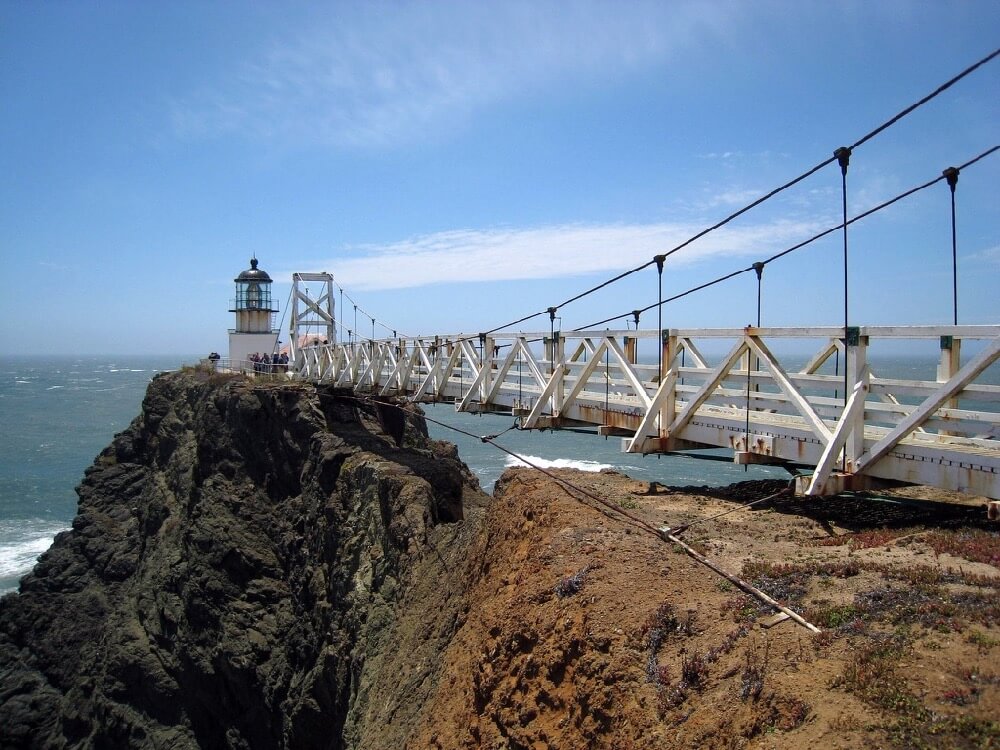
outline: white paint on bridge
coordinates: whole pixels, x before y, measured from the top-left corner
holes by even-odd
[[[704,448],[730,448],[737,463],[788,463],[816,468],[799,482],[799,491],[811,495],[877,486],[880,481],[914,483],[1000,499],[1000,386],[985,382],[984,374],[1000,357],[1000,326],[925,326],[708,329],[622,330],[422,336],[335,341],[330,291],[317,304],[296,288],[294,293],[306,314],[291,317],[291,376],[348,387],[357,392],[404,397],[419,402],[455,402],[457,410],[511,413],[524,429],[596,426],[600,435],[621,435],[626,452],[652,453]],[[874,341],[914,339],[940,353],[935,380],[909,380],[881,376],[870,365],[868,353]],[[804,366],[792,367],[773,350],[787,350],[789,342],[817,347]],[[311,313],[322,322],[327,343],[299,347]],[[641,340],[657,354],[658,362],[639,363],[637,353]],[[703,354],[721,343],[728,353],[714,359]],[[838,373],[827,373],[830,358],[838,360]]]

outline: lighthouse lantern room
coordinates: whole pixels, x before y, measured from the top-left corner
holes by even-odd
[[[272,302],[271,287],[272,280],[264,270],[258,268],[258,262],[255,257],[250,260],[251,265],[250,269],[243,271],[235,278],[236,294],[230,305],[230,312],[235,313],[235,328],[229,330],[229,356],[233,367],[248,359],[251,353],[271,353],[276,351],[278,332],[274,325],[277,308]]]

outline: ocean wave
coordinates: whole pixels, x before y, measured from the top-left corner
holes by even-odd
[[[3,540],[0,544],[0,578],[20,577],[29,572],[41,554],[50,547],[56,534],[67,529],[65,525],[56,526],[46,523],[45,525],[29,524],[27,529],[23,529],[14,534],[6,533],[8,529],[2,529]],[[8,522],[2,525],[9,528],[12,524]]]
[[[561,458],[557,459],[548,459],[532,456],[524,456],[525,461],[530,461],[534,466],[549,469],[565,468],[597,473],[605,469],[614,469],[613,465],[593,461]],[[517,458],[510,456],[506,459],[506,467],[522,467],[529,465]]]

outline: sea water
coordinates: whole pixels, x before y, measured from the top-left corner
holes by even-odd
[[[19,578],[30,570],[38,556],[47,549],[56,533],[68,529],[77,509],[76,487],[97,454],[138,415],[148,381],[158,372],[178,368],[184,361],[195,362],[197,357],[137,356],[38,357],[7,356],[0,358],[0,594],[16,588]]]
[[[148,381],[157,373],[198,361],[196,356],[52,357],[0,357],[0,594],[16,589],[18,581],[50,545],[55,534],[69,528],[78,506],[75,488],[98,453],[138,415]],[[432,437],[457,443],[460,454],[488,493],[505,468],[519,464],[518,459],[478,439],[482,436],[497,435],[496,442],[535,466],[576,468],[588,471],[615,469],[638,479],[676,486],[697,485],[717,486],[748,479],[788,477],[780,467],[733,465],[729,451],[704,452],[727,460],[711,461],[685,456],[643,456],[621,453],[621,439],[567,431],[521,431],[512,429],[513,417],[456,413],[450,404],[424,406],[430,420],[428,428]],[[934,379],[934,359],[903,357],[881,362],[877,373],[887,377]],[[996,372],[986,381],[997,382]]]

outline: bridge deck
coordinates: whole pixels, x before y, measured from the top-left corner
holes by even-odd
[[[995,364],[1000,354],[1000,326],[882,327],[878,328],[708,329],[653,331],[609,331],[402,338],[308,347],[294,351],[293,368],[298,376],[350,386],[365,392],[404,395],[416,401],[454,401],[461,411],[513,411],[525,429],[594,424],[605,434],[622,434],[625,451],[647,453],[702,447],[730,448],[739,462],[789,462],[817,467],[803,491],[818,494],[879,479],[923,484],[1000,498],[1000,393]],[[926,342],[939,363],[934,379],[879,378],[867,356],[873,340],[906,338]],[[804,364],[788,365],[793,358],[776,356],[769,348],[793,339],[819,345]],[[723,343],[728,352],[709,359],[701,348]],[[640,363],[637,356],[641,345],[660,362]]]

